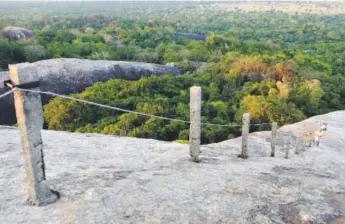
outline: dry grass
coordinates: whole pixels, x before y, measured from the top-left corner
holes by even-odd
[[[237,10],[246,11],[279,11],[289,13],[295,13],[302,14],[300,13],[315,14],[329,14],[333,15],[340,14],[345,14],[345,2],[337,1],[326,1],[324,2],[299,2],[301,3],[293,2],[236,2],[232,2],[222,3],[216,4],[216,7],[220,9],[225,9],[231,11],[239,11]]]

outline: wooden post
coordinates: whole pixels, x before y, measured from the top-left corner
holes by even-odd
[[[41,135],[41,130],[43,126],[43,114],[40,94],[34,93],[16,91],[14,94],[14,101],[18,126],[20,133],[22,149],[22,157],[24,160],[24,169],[23,188],[26,201],[34,205],[43,205],[55,202],[59,196],[58,192],[52,191],[45,182],[45,168],[43,152],[43,145]],[[12,84],[17,85],[38,81],[38,79],[36,67],[29,63],[21,63],[23,64],[9,65],[9,73]],[[38,88],[33,88],[33,90],[39,90],[39,86]]]
[[[277,135],[277,128],[278,126],[276,122],[273,122],[272,125],[272,131],[271,146],[271,155],[269,156],[274,157],[275,155],[276,139]]]
[[[194,162],[199,162],[200,147],[201,117],[201,87],[198,87],[194,86],[190,88],[190,126],[189,143],[191,160]]]
[[[239,154],[239,157],[244,159],[248,158],[248,137],[249,131],[250,115],[249,113],[245,113],[243,114],[242,123],[242,152],[240,156]]]

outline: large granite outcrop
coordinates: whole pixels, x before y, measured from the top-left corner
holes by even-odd
[[[201,163],[190,163],[188,145],[153,140],[111,136],[96,134],[83,134],[42,130],[47,179],[50,186],[61,194],[60,200],[48,206],[38,208],[22,204],[21,181],[20,174],[23,170],[19,134],[17,129],[0,127],[0,187],[1,191],[0,204],[0,223],[81,223],[85,224],[100,223],[141,223],[145,224],[186,223],[202,224],[211,223],[264,224],[302,224],[345,223],[345,111],[339,111],[306,120],[302,122],[280,128],[279,132],[290,130],[301,131],[316,125],[321,121],[328,122],[328,130],[319,147],[311,147],[297,155],[291,151],[290,158],[285,160],[283,147],[277,147],[275,158],[270,157],[270,132],[257,132],[249,135],[249,157],[246,161],[237,157],[240,152],[241,137],[220,143],[202,146]]]
[[[15,41],[27,39],[33,36],[33,31],[24,28],[16,27],[8,26],[10,27],[6,27],[2,30],[3,36],[9,40]]]
[[[86,87],[91,86],[95,83],[109,80],[110,79],[119,78],[129,80],[137,80],[144,76],[169,74],[174,75],[178,75],[182,72],[176,68],[162,65],[136,62],[112,61],[98,60],[98,61],[79,59],[50,59],[33,63],[38,68],[38,75],[41,82],[41,90],[46,91],[51,91],[60,94],[64,94],[77,93],[83,91]],[[0,124],[13,124],[15,121],[15,116],[13,104],[13,96],[7,96],[7,97],[0,99],[0,104],[1,108],[0,113]],[[8,90],[5,90],[2,82],[9,79],[8,72],[0,72],[0,94],[1,94]],[[44,105],[50,98],[43,95],[42,98]]]

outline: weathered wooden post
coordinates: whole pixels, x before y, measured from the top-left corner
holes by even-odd
[[[273,122],[272,125],[272,130],[271,145],[271,155],[269,156],[274,157],[275,155],[276,139],[277,137],[277,130],[278,124],[275,122]]]
[[[43,114],[40,94],[36,93],[16,91],[14,94],[14,101],[18,126],[20,133],[22,149],[22,157],[24,160],[24,168],[23,189],[26,201],[35,205],[43,205],[55,202],[59,196],[57,192],[50,190],[48,186],[45,182],[45,168],[43,152],[43,145],[41,135],[41,130],[43,126]],[[23,64],[9,65],[9,73],[11,81],[13,85],[21,85],[26,88],[30,88],[34,90],[40,90],[37,84],[38,79],[36,67],[29,63],[21,63]]]
[[[240,156],[239,154],[239,157],[244,159],[248,158],[248,139],[249,129],[250,119],[250,115],[249,113],[245,113],[243,114],[242,123],[242,152]]]
[[[194,86],[190,88],[190,126],[189,143],[191,160],[194,162],[199,162],[200,147],[201,117],[201,87],[198,87]]]

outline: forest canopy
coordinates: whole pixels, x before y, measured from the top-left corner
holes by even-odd
[[[6,70],[8,64],[26,61],[32,62],[50,58],[82,58],[96,60],[122,60],[174,65],[183,70],[184,74],[177,77],[167,75],[147,77],[136,81],[129,81],[118,79],[96,84],[82,92],[73,96],[105,104],[141,112],[185,120],[189,120],[189,88],[194,85],[202,86],[202,121],[219,124],[239,124],[243,113],[250,112],[253,123],[265,123],[275,121],[282,125],[298,121],[315,115],[345,108],[345,30],[339,28],[345,25],[345,14],[336,15],[303,13],[285,13],[276,11],[264,12],[246,12],[242,10],[227,11],[212,3],[176,3],[162,2],[158,4],[148,3],[69,3],[57,4],[54,8],[27,2],[26,14],[20,12],[15,16],[10,13],[15,4],[6,2],[0,10],[0,28],[8,24],[25,27],[34,31],[35,37],[20,41],[10,41],[1,36],[0,41],[0,69]],[[50,129],[111,134],[124,133],[129,136],[160,139],[169,141],[180,140],[188,140],[188,124],[163,120],[103,109],[71,101],[56,98],[44,107],[45,126]],[[239,135],[240,128],[202,126],[202,143],[222,141]],[[193,39],[191,34],[198,34],[206,38]],[[251,131],[270,128],[266,126],[256,127]],[[38,10],[45,13],[34,14]],[[182,36],[175,33],[187,34]]]

